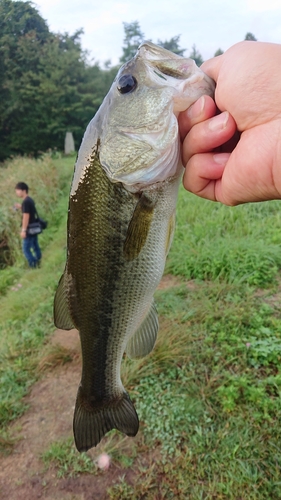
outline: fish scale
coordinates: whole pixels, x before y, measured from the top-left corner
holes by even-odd
[[[88,126],[77,158],[69,200],[67,262],[55,296],[54,313],[56,327],[68,330],[75,327],[79,330],[82,353],[82,375],[75,406],[73,427],[76,446],[79,451],[85,451],[96,445],[109,430],[115,428],[129,436],[133,436],[138,432],[139,422],[135,408],[122,384],[120,372],[123,353],[133,358],[142,358],[151,352],[155,344],[159,325],[153,295],[163,273],[166,259],[174,233],[177,195],[183,169],[180,159],[180,149],[175,108],[183,110],[204,93],[213,94],[214,84],[191,60],[182,58],[150,43],[144,43],[139,49],[134,59],[121,68],[108,94],[96,115]]]

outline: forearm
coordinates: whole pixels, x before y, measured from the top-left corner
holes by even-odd
[[[30,217],[30,214],[28,213],[23,213],[22,221],[21,236],[24,237],[26,236],[27,229]]]

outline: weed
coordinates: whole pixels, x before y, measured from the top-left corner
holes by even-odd
[[[75,353],[59,345],[49,346],[46,353],[41,358],[38,365],[37,369],[39,373],[48,370],[57,366],[63,365],[67,363],[72,361]]]
[[[53,299],[58,280],[62,271],[65,257],[65,245],[67,198],[61,190],[61,199],[55,204],[59,193],[58,186],[59,181],[64,191],[68,190],[65,178],[71,179],[72,161],[57,160],[56,168],[49,158],[38,161],[22,159],[22,163],[19,159],[12,161],[11,168],[7,167],[3,172],[9,173],[6,182],[6,193],[9,186],[12,194],[20,172],[25,172],[25,180],[31,179],[34,172],[40,167],[42,171],[42,177],[38,183],[37,189],[41,188],[40,199],[45,200],[47,205],[51,200],[48,220],[52,222],[48,228],[48,233],[42,237],[43,258],[42,269],[33,271],[27,270],[20,264],[0,271],[0,289],[2,293],[0,312],[1,335],[0,342],[0,428],[4,427],[25,410],[26,406],[22,399],[38,376],[38,359],[41,355],[40,350],[48,334],[53,331]],[[56,171],[57,179],[52,185],[52,174]],[[10,195],[9,202],[5,199],[9,211]],[[32,186],[32,182],[27,182]]]
[[[173,368],[164,373],[142,379],[140,384],[135,389],[136,405],[140,419],[144,422],[143,433],[151,440],[161,443],[163,452],[168,455],[174,454],[181,444],[188,432],[189,424],[193,424],[198,421],[198,417],[202,412],[202,407],[199,402],[196,403],[183,393],[182,389],[184,385],[188,383],[188,375],[184,368]]]
[[[57,477],[59,478],[67,476],[74,477],[82,473],[93,473],[96,469],[92,459],[85,453],[78,453],[74,447],[72,438],[52,443],[48,450],[45,451],[42,455],[42,459],[46,467],[49,468],[55,466],[57,470]]]
[[[281,467],[280,427],[281,413],[281,336],[280,291],[277,286],[281,261],[279,249],[281,241],[279,203],[250,204],[244,207],[228,208],[197,199],[181,190],[178,208],[178,226],[166,270],[181,277],[181,284],[170,289],[156,291],[156,297],[160,320],[160,328],[155,350],[143,360],[130,360],[125,356],[122,366],[122,380],[134,402],[141,421],[139,436],[134,439],[125,437],[116,431],[109,432],[94,452],[107,452],[121,470],[119,481],[107,489],[107,497],[121,500],[145,498],[224,500],[248,500],[281,499],[280,487]],[[1,297],[0,318],[1,331],[0,354],[0,413],[3,448],[13,445],[6,431],[7,423],[24,411],[23,397],[43,370],[68,360],[69,353],[62,351],[48,352],[44,346],[48,334],[53,330],[52,305],[56,285],[63,268],[65,257],[65,227],[70,169],[60,178],[61,194],[51,215],[53,223],[41,238],[45,248],[42,269],[27,273],[20,263],[0,274],[0,289],[7,294]],[[73,449],[72,438],[54,444],[42,455],[47,468],[56,468],[59,477],[96,472],[91,453],[80,455]],[[63,168],[65,159],[61,158],[54,161]]]
[[[6,455],[10,454],[12,452],[13,448],[14,445],[17,440],[8,432],[5,430],[0,430],[0,452]]]
[[[130,498],[133,500],[136,498],[134,488],[133,486],[128,484],[126,480],[125,476],[121,476],[118,483],[117,483],[113,486],[107,489],[107,494],[109,495],[109,499],[112,500],[121,500],[126,498]]]
[[[21,254],[21,241],[19,231],[21,220],[21,211],[13,211],[13,196],[15,203],[19,201],[15,196],[15,186],[19,179],[24,179],[29,186],[30,190],[36,201],[38,212],[41,217],[50,219],[52,212],[58,201],[60,190],[59,173],[51,159],[47,155],[38,160],[34,160],[27,158],[21,158],[17,157],[5,164],[0,170],[0,182],[3,189],[3,196],[1,197],[0,216],[0,268],[13,264],[18,260]]]
[[[265,338],[249,337],[249,341],[247,345],[248,349],[248,360],[251,365],[256,367],[267,366],[271,366],[275,365],[278,368],[281,364],[281,338],[275,338],[275,335],[271,332],[266,331],[267,337]]]
[[[180,191],[177,209],[177,223],[174,242],[168,258],[167,272],[183,276],[188,279],[212,280],[217,279],[224,280],[230,283],[235,282],[243,282],[256,286],[264,286],[274,282],[277,272],[281,265],[281,255],[279,250],[281,241],[280,232],[273,230],[280,225],[279,203],[275,201],[271,202],[244,205],[239,207],[228,207],[221,205],[216,205],[209,201],[199,199],[193,195],[186,193],[182,187]]]

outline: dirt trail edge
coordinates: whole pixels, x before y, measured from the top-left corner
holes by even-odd
[[[61,346],[69,352],[74,354],[72,362],[66,364],[47,371],[32,387],[30,393],[25,399],[29,407],[23,416],[13,422],[10,427],[10,434],[16,442],[10,455],[0,455],[0,499],[19,500],[35,500],[41,498],[47,500],[105,500],[109,498],[106,492],[107,488],[118,482],[122,476],[129,483],[133,483],[136,472],[129,468],[122,469],[120,465],[112,463],[107,471],[96,470],[95,474],[85,473],[74,477],[58,478],[56,469],[47,471],[41,458],[42,453],[48,449],[53,442],[69,438],[72,434],[72,420],[78,385],[80,381],[81,371],[81,363],[79,333],[75,330],[68,331],[56,330],[50,339],[50,344]],[[169,288],[179,284],[179,280],[171,275],[167,275],[162,278],[159,289]],[[140,459],[143,464],[155,460],[155,451],[148,449]],[[89,452],[94,462],[101,452],[100,445]]]
[[[78,477],[58,479],[55,469],[46,471],[40,455],[54,442],[71,436],[73,413],[76,395],[81,373],[81,360],[76,357],[72,362],[48,372],[33,386],[30,393],[26,398],[29,408],[25,414],[14,422],[10,427],[11,434],[17,441],[10,455],[0,457],[0,499],[19,500],[25,499],[32,500],[40,498],[51,500],[79,500],[106,499],[106,488],[118,480],[121,471],[113,464],[105,474],[101,470],[95,474],[84,474]],[[51,344],[58,344],[71,351],[79,353],[80,349],[78,332],[74,330],[68,332],[57,330],[52,337]],[[97,456],[99,452],[97,448],[95,452]]]

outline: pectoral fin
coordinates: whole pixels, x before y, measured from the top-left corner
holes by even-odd
[[[158,318],[155,304],[153,301],[149,312],[142,324],[128,342],[126,349],[127,354],[130,358],[135,359],[142,358],[149,354],[153,349],[155,344],[159,327]]]
[[[176,223],[176,218],[175,211],[171,216],[169,222],[167,235],[166,240],[166,249],[165,247],[166,252],[166,256],[168,255],[169,251],[170,250],[174,235]]]
[[[152,221],[155,202],[151,200],[148,196],[142,194],[137,205],[136,206],[131,220],[129,224],[126,239],[124,245],[124,254],[126,259],[130,261],[136,258],[145,244],[149,231],[150,226]]]
[[[66,295],[64,287],[64,275],[62,275],[59,282],[54,301],[54,322],[56,327],[61,329],[68,330],[75,328],[69,312]]]

